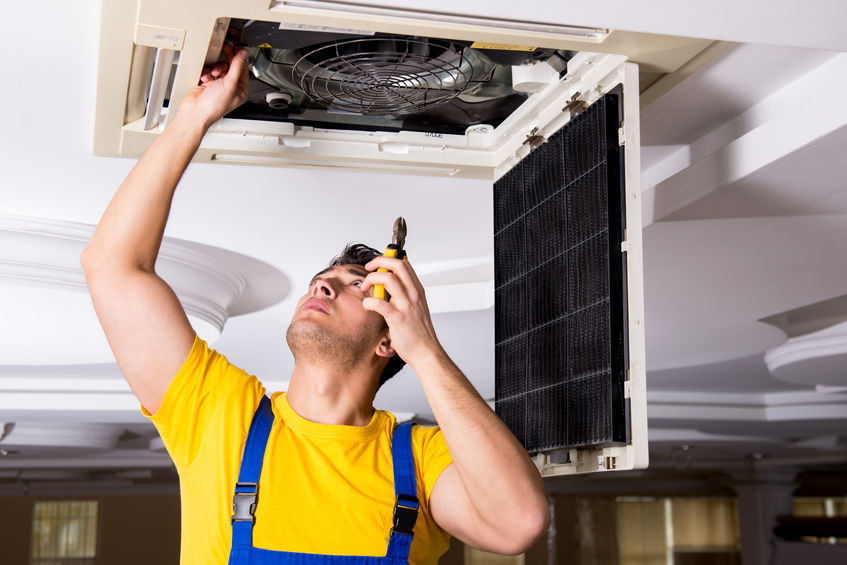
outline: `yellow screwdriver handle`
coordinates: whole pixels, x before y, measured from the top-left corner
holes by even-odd
[[[385,300],[385,292],[384,285],[378,284],[374,286],[374,297],[378,299]],[[394,248],[386,248],[383,256],[393,258],[397,257],[398,249]],[[387,269],[382,268],[378,268],[378,272],[387,272]]]

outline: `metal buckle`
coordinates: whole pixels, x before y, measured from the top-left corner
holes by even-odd
[[[402,494],[397,496],[393,514],[393,527],[392,532],[413,536],[413,528],[417,520],[419,502],[417,497]]]
[[[233,498],[233,512],[232,521],[255,521],[255,512],[257,501],[258,483],[244,483],[240,482],[236,484],[236,491]],[[237,492],[241,489],[251,489],[251,491],[245,492]]]

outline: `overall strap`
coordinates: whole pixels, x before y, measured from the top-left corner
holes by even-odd
[[[396,427],[393,433],[392,450],[395,492],[396,497],[393,515],[393,523],[386,557],[401,560],[405,563],[408,559],[410,547],[413,536],[413,530],[417,517],[419,505],[417,494],[413,452],[412,451],[411,436],[412,422],[407,422]]]
[[[263,396],[253,418],[248,434],[242,458],[241,465],[233,499],[232,534],[232,550],[252,547],[252,532],[257,502],[259,480],[266,446],[274,418],[270,401],[267,396]]]

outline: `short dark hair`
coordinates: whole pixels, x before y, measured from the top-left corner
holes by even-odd
[[[345,265],[355,264],[364,266],[374,258],[382,254],[375,249],[366,245],[359,243],[354,244],[347,244],[338,256],[333,258],[328,265],[328,268]],[[387,381],[402,369],[406,363],[396,352],[389,360],[380,377],[378,389]]]

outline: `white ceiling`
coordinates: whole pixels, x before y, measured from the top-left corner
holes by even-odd
[[[835,0],[816,3],[817,10],[797,10],[793,2],[655,2],[647,9],[627,1],[577,5],[534,3],[546,21],[736,41],[641,112],[649,416],[655,459],[662,462],[674,445],[698,445],[697,456],[721,466],[755,452],[796,465],[797,457],[846,462],[847,396],[843,390],[819,389],[807,380],[777,380],[764,365],[765,352],[787,342],[784,332],[757,320],[847,294],[847,104],[847,53],[847,37],[839,25],[847,19],[847,6]],[[170,466],[165,455],[149,446],[155,432],[146,424],[115,366],[102,353],[103,340],[74,272],[75,249],[59,227],[90,230],[133,162],[95,157],[91,153],[99,29],[99,4],[51,1],[48,18],[43,4],[22,3],[9,8],[3,37],[4,65],[0,104],[6,111],[0,153],[0,298],[0,422],[14,423],[0,446],[20,453],[0,457],[0,476],[14,484],[22,469],[59,468],[156,470]],[[235,303],[207,288],[230,312],[215,347],[274,388],[284,387],[293,361],[282,338],[294,303],[310,278],[348,240],[383,246],[397,214],[408,219],[410,259],[437,286],[436,273],[453,272],[452,292],[432,291],[436,324],[443,343],[485,398],[493,398],[493,309],[469,291],[486,278],[474,267],[492,261],[492,199],[490,182],[374,173],[194,164],[188,170],[177,193],[166,235],[204,259],[242,276],[250,292]],[[406,369],[377,396],[377,406],[432,418],[414,374]],[[8,267],[19,256],[21,232],[1,228],[29,220],[42,227],[27,236],[41,238],[30,263],[54,266],[46,279],[30,268],[26,277],[10,277]],[[527,4],[475,2],[464,5],[467,13],[523,20]],[[448,2],[405,0],[394,5],[450,12]],[[847,386],[847,369],[830,366],[827,383]]]

